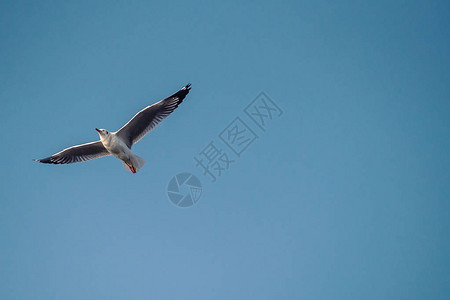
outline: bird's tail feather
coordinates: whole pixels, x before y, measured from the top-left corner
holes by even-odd
[[[138,156],[133,154],[131,157],[131,159],[132,163],[136,170],[137,171],[142,167],[143,167],[145,163],[145,159],[142,158]]]
[[[145,163],[145,160],[142,158],[134,154],[131,154],[130,159],[132,165],[135,169],[136,173]],[[129,166],[124,162],[122,161],[123,164],[125,169],[131,171]]]

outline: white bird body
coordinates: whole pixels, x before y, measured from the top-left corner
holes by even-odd
[[[145,164],[145,160],[134,154],[131,150],[121,138],[117,134],[117,132],[109,132],[104,129],[96,129],[98,132],[100,137],[100,141],[108,152],[122,161],[126,169],[130,169],[134,174]]]
[[[100,137],[99,141],[73,146],[65,149],[47,158],[35,160],[42,163],[57,164],[67,164],[89,160],[105,156],[112,155],[121,160],[125,168],[135,173],[146,163],[144,159],[132,153],[131,147],[141,139],[172,112],[176,109],[190,91],[190,83],[180,90],[167,98],[145,108],[140,111],[128,122],[116,132],[110,132],[105,129],[96,129]]]
[[[116,136],[116,132],[110,133],[108,135],[104,134],[101,134],[99,131],[100,140],[105,148],[107,149],[109,153],[123,161],[129,160],[130,157],[132,153],[130,149],[128,147],[120,138]]]

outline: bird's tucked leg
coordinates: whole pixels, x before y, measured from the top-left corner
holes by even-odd
[[[135,168],[132,164],[131,162],[126,164],[128,165],[128,166],[132,173],[136,173],[136,169]]]
[[[124,167],[126,170],[130,170],[133,173],[137,173],[141,167],[145,164],[145,160],[137,156],[138,155],[131,154],[129,158],[121,159],[122,162]]]
[[[125,169],[130,170],[132,173],[136,173],[137,171],[137,169],[136,169],[131,161],[127,162],[122,160],[123,166],[124,164]]]

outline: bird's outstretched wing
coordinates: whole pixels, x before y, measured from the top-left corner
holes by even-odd
[[[125,141],[128,147],[130,147],[141,139],[171,113],[176,109],[190,91],[190,84],[188,84],[179,91],[165,99],[145,108],[137,113],[131,120],[118,130],[116,134]]]
[[[35,160],[42,163],[57,164],[68,164],[77,162],[81,162],[105,156],[111,155],[103,145],[101,141],[94,142],[73,146],[63,150],[49,157],[42,159]]]

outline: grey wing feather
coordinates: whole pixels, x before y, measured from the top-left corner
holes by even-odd
[[[130,147],[141,139],[171,113],[176,109],[190,91],[190,83],[180,90],[167,98],[147,107],[140,111],[127,123],[120,129],[115,133],[120,136],[126,143]]]
[[[105,156],[110,155],[110,154],[100,141],[96,141],[71,147],[63,150],[49,157],[42,159],[35,160],[42,163],[57,164],[68,164],[77,162],[81,162]]]

